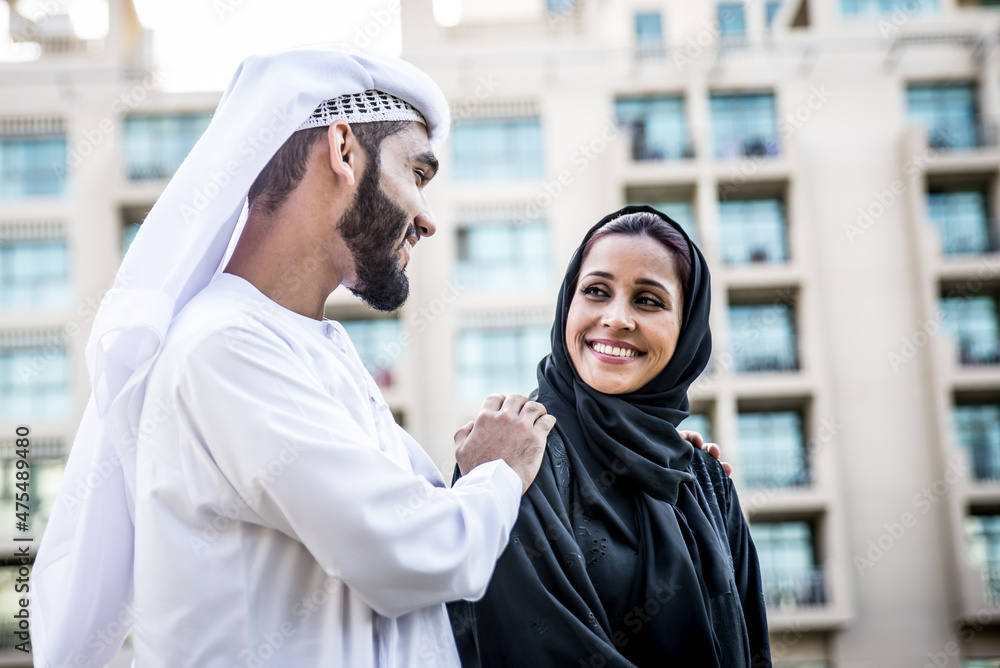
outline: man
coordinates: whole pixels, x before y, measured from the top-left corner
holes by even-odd
[[[433,148],[447,136],[448,108],[439,89],[421,72],[401,61],[315,46],[245,61],[224,96],[211,125],[155,205],[125,260],[112,297],[103,304],[88,346],[94,389],[32,577],[32,635],[37,666],[101,666],[133,629],[136,666],[458,666],[458,659],[443,603],[482,595],[513,524],[521,495],[533,481],[553,419],[541,405],[516,395],[487,397],[476,420],[456,433],[456,457],[464,478],[449,490],[427,455],[398,427],[340,324],[322,318],[326,297],[341,284],[378,309],[395,310],[409,294],[405,268],[416,243],[436,230],[423,190],[438,170]]]

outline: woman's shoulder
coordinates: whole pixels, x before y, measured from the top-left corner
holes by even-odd
[[[722,466],[721,462],[702,448],[695,447],[691,465],[693,474],[705,493],[714,495],[717,499],[721,508],[728,508],[732,491],[731,479]]]

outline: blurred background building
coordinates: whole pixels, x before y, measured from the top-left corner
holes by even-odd
[[[556,291],[570,256],[589,226],[626,203],[652,203],[682,223],[712,264],[714,356],[691,395],[693,414],[685,424],[723,445],[761,557],[775,665],[807,668],[1000,667],[1000,234],[1000,148],[996,139],[1000,105],[1000,7],[988,0],[754,0],[716,3],[673,0],[407,0],[378,11],[401,14],[404,56],[429,73],[449,95],[456,123],[441,156],[443,168],[427,192],[438,222],[437,236],[418,245],[411,268],[412,298],[396,315],[376,314],[339,289],[328,301],[327,316],[343,321],[397,417],[450,476],[453,430],[473,417],[486,393],[533,390],[536,363],[547,352]],[[210,119],[220,93],[166,93],[160,87],[150,42],[130,0],[111,0],[107,35],[87,40],[54,0],[52,10],[10,14],[10,62],[0,63],[0,532],[8,557],[0,579],[0,665],[31,665],[12,647],[14,535],[41,535],[89,390],[84,351],[90,323],[139,224]],[[15,530],[14,429],[21,423],[32,427],[31,533]],[[357,47],[383,26],[378,12],[357,30]]]

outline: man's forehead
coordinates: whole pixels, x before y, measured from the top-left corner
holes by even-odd
[[[416,122],[408,124],[407,128],[400,132],[386,137],[382,145],[383,152],[388,149],[399,153],[399,157],[405,160],[415,160],[431,164],[436,170],[437,164],[437,159],[434,155],[425,126]]]

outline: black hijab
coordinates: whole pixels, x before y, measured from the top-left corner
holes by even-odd
[[[704,666],[732,667],[770,665],[757,557],[730,481],[717,462],[679,436],[676,427],[689,413],[687,389],[707,365],[712,351],[709,326],[710,276],[705,259],[676,222],[649,206],[629,206],[604,218],[589,231],[572,259],[560,290],[552,333],[552,353],[538,364],[538,400],[557,418],[539,475],[522,500],[519,517],[484,598],[472,605],[452,604],[453,626],[465,666],[589,667]],[[603,394],[580,380],[565,345],[567,314],[576,289],[584,248],[596,231],[621,215],[638,212],[654,213],[683,234],[690,250],[691,270],[683,301],[682,322],[674,355],[656,378],[637,391],[619,395]]]

